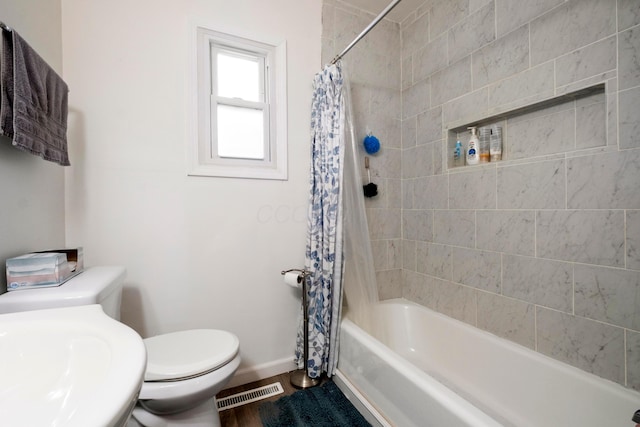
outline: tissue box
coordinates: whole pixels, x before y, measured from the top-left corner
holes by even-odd
[[[78,265],[83,265],[81,248],[70,251],[76,251],[70,253],[70,258],[76,257],[75,266],[73,272],[67,257],[67,253],[59,252],[40,252],[27,254],[6,260],[7,290],[11,291],[24,289],[37,288],[58,286],[77,274],[82,270],[78,269]]]
[[[79,273],[83,271],[84,267],[83,254],[83,247],[76,247],[78,248],[66,249],[55,249],[43,251],[38,251],[33,253],[59,253],[66,254],[68,264],[71,271],[74,275]]]

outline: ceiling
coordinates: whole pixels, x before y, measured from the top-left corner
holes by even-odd
[[[396,22],[400,22],[419,6],[425,2],[425,0],[401,0],[399,4],[396,5],[386,17],[386,18]],[[381,12],[390,4],[392,3],[392,0],[342,0],[343,2],[358,8],[372,13],[377,16]]]

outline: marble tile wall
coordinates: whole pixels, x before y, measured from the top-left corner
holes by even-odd
[[[378,196],[365,200],[375,266],[380,298],[385,299],[402,295],[403,240],[402,236],[403,220],[412,224],[403,226],[416,232],[411,239],[404,239],[407,245],[412,239],[431,240],[432,218],[413,216],[402,217],[402,183],[403,173],[402,162],[411,163],[402,150],[401,139],[402,112],[401,97],[401,40],[400,25],[384,19],[359,43],[348,54],[342,61],[350,82],[352,107],[355,120],[355,138],[359,143],[370,132],[380,140],[381,148],[377,154],[370,156],[371,181],[378,185]],[[323,0],[323,22],[322,63],[327,64],[353,40],[375,17],[340,0]],[[429,85],[425,82],[414,87],[410,94],[414,99],[413,104],[419,110],[429,96]],[[433,146],[426,149],[416,150],[414,165],[433,164]],[[365,153],[362,144],[358,144],[362,166],[360,171],[366,184],[368,178],[364,166]],[[421,46],[428,35],[416,30],[417,39],[406,42]],[[429,120],[427,125],[440,132],[441,128]],[[417,27],[427,24],[418,19],[413,25]],[[430,175],[435,171],[431,165]],[[437,135],[434,140],[441,139]]]
[[[372,159],[372,179],[379,185],[380,195],[366,204],[381,299],[403,297],[630,388],[640,391],[640,114],[640,1],[626,0],[427,0],[399,25],[386,20],[345,58],[350,71],[358,140],[370,131],[379,136],[384,149]],[[504,162],[450,169],[448,129],[602,83],[604,91],[541,110],[513,116],[501,122],[505,135]],[[326,63],[374,18],[338,0],[324,0],[323,56]]]
[[[429,0],[401,23],[402,83],[402,296],[590,372],[640,391],[640,124],[640,3],[626,0],[489,0]],[[501,120],[505,136],[504,161],[486,165],[451,168],[449,129],[599,84],[605,84],[601,92]],[[425,166],[415,150],[426,142],[442,146],[433,150],[433,162]],[[432,219],[432,225],[417,222],[416,218]],[[430,98],[414,96],[418,90]]]

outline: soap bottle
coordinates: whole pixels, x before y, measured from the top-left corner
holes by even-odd
[[[479,162],[478,147],[479,149],[479,141],[477,135],[477,127],[470,127],[468,128],[471,132],[471,137],[470,137],[466,151],[466,161],[467,165],[477,165]]]
[[[492,162],[502,160],[502,128],[498,126],[494,126],[491,128],[490,143],[490,159]]]
[[[454,150],[453,163],[454,166],[463,166],[464,164],[463,149],[461,141],[457,140]]]
[[[479,155],[479,163],[488,163],[490,160],[490,128],[486,127],[482,127],[478,129],[479,137],[479,147],[478,151]]]

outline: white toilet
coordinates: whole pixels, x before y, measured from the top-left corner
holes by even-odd
[[[240,364],[239,342],[236,336],[226,331],[206,329],[175,332],[144,339],[147,352],[147,367],[138,402],[128,423],[127,427],[177,427],[181,426],[200,427],[221,426],[215,400],[215,396],[231,378]],[[58,287],[12,291],[0,295],[0,314],[49,308],[96,304],[100,304],[105,312],[116,320],[120,320],[120,313],[123,283],[126,273],[123,267],[91,267]]]

